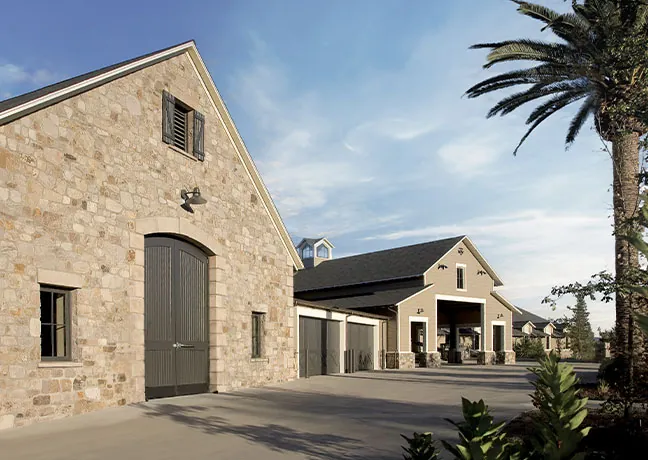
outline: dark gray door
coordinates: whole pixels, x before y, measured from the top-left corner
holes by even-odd
[[[361,324],[347,323],[347,349],[345,353],[345,372],[350,373],[362,370],[374,370],[374,326]]]
[[[147,237],[145,241],[145,392],[147,398],[154,398],[207,392],[209,383],[208,330],[208,259],[204,253],[189,243],[169,237]]]
[[[340,372],[340,322],[322,319],[305,317],[299,317],[299,355],[300,377],[306,377],[336,373]]]

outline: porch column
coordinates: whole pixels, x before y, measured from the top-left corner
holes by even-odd
[[[492,332],[492,330],[489,330],[489,326],[486,321],[486,302],[481,305],[481,350],[478,354],[478,364],[486,365],[490,365],[495,364],[495,354],[492,350],[492,348],[489,344],[492,343],[492,338],[490,342],[486,340],[486,336],[492,337]]]

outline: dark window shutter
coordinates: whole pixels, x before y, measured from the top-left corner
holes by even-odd
[[[175,97],[166,91],[163,91],[162,106],[162,112],[163,116],[162,121],[162,141],[168,144],[173,144],[173,121],[174,117]]]
[[[204,115],[199,112],[194,111],[193,142],[193,154],[198,160],[203,161],[204,159],[204,130],[205,120]]]

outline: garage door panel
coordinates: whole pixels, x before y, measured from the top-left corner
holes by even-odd
[[[349,373],[364,370],[374,370],[374,326],[361,324],[347,323],[347,350],[345,354],[345,371]]]
[[[339,352],[340,328],[339,322],[316,318],[304,317],[300,317],[299,324],[299,332],[300,336],[299,345],[299,355],[300,377],[307,377],[315,375],[322,375],[340,372]]]

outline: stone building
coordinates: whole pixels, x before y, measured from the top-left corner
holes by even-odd
[[[188,42],[67,80],[0,103],[0,429],[161,396],[230,389],[289,380],[297,377],[293,270],[303,266],[283,224],[193,42]]]

